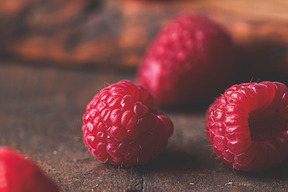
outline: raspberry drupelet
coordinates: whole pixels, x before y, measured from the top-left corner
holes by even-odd
[[[122,165],[128,167],[138,164],[145,164],[157,156],[165,147],[167,145],[168,139],[173,134],[173,125],[169,117],[158,113],[153,107],[153,98],[147,91],[147,90],[127,80],[122,80],[103,89],[97,94],[93,98],[86,108],[86,112],[83,116],[83,124],[82,128],[84,141],[88,148],[91,154],[97,157],[98,160],[102,162],[109,162],[115,165]]]
[[[267,82],[256,83],[245,83],[238,85],[234,85],[230,88],[212,104],[207,112],[207,124],[206,129],[209,140],[216,155],[224,161],[228,166],[238,170],[249,171],[257,171],[266,169],[283,161],[288,155],[288,90],[286,86],[279,82]]]

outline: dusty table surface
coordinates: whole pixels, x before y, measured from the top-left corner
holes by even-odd
[[[287,160],[277,167],[262,173],[245,173],[236,171],[226,167],[213,153],[209,146],[205,133],[205,110],[198,110],[167,112],[171,117],[175,126],[175,132],[165,150],[154,160],[146,166],[138,166],[131,168],[124,168],[100,163],[88,152],[82,141],[81,118],[87,104],[95,93],[104,87],[104,82],[112,83],[124,79],[134,80],[134,72],[101,72],[97,70],[72,70],[44,67],[36,67],[17,65],[11,65],[7,62],[1,62],[0,67],[0,144],[8,146],[19,151],[33,159],[53,178],[63,191],[257,191],[288,191],[288,169]]]

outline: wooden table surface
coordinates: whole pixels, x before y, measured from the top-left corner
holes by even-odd
[[[3,61],[0,64],[0,144],[8,146],[21,152],[37,162],[56,182],[60,187],[62,191],[138,191],[239,191],[288,191],[288,164],[287,160],[280,165],[268,171],[260,173],[245,173],[236,171],[226,167],[220,160],[216,158],[209,146],[205,133],[205,109],[194,109],[183,111],[165,111],[173,120],[175,127],[175,131],[166,148],[157,158],[147,165],[130,168],[123,168],[98,162],[93,156],[89,154],[82,140],[81,117],[88,102],[97,91],[104,87],[104,82],[113,83],[123,79],[134,79],[135,71],[111,71],[66,69],[53,67],[47,67],[25,66],[20,63],[14,63]]]

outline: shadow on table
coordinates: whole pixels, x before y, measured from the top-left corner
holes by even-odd
[[[237,174],[244,176],[248,178],[254,178],[271,179],[287,179],[288,177],[288,158],[278,165],[272,167],[265,171],[252,173],[244,172],[237,172]]]
[[[157,158],[153,160],[148,164],[144,166],[145,169],[149,171],[149,170],[153,170],[169,172],[183,172],[183,171],[187,172],[195,171],[199,169],[204,166],[203,163],[198,160],[196,156],[186,153],[183,151],[163,151]]]
[[[184,106],[165,107],[163,107],[157,110],[161,111],[159,112],[174,114],[188,114],[186,113],[193,114],[205,114],[205,113],[209,107],[217,98],[217,96],[213,97],[215,98],[211,98],[208,100],[203,101],[195,103],[188,104],[188,103]],[[219,95],[220,97],[220,94]]]

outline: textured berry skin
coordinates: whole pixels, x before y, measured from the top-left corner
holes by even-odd
[[[178,17],[169,23],[157,37],[148,49],[145,57],[139,69],[137,76],[137,82],[149,91],[153,95],[156,106],[167,107],[172,107],[205,101],[212,98],[220,91],[229,86],[229,81],[231,81],[235,75],[234,54],[234,48],[233,43],[228,33],[220,25],[209,19],[203,16],[186,14]]]
[[[59,191],[58,187],[54,184],[52,180],[46,176],[38,166],[33,162],[24,157],[20,154],[11,150],[6,147],[0,147],[0,191],[3,192],[57,192]]]
[[[265,169],[279,163],[288,156],[288,89],[284,84],[277,82],[263,82],[259,83],[246,83],[238,85],[234,85],[230,88],[212,104],[207,112],[207,123],[206,130],[211,145],[216,155],[224,161],[228,166],[238,170],[249,171],[257,171]]]
[[[134,84],[130,81],[124,80],[103,89],[98,93],[86,107],[86,112],[83,116],[83,124],[82,128],[84,135],[84,141],[91,153],[101,162],[109,162],[115,165],[132,166],[135,164],[145,164],[159,154],[163,150],[167,143],[168,139],[173,133],[173,124],[167,116],[157,113],[153,108],[153,100],[150,94],[143,88]]]

